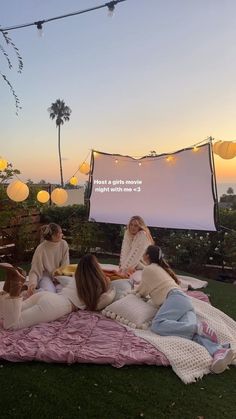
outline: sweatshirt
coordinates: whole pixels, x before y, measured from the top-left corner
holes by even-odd
[[[142,273],[142,278],[141,282],[136,290],[136,294],[137,293],[144,297],[150,296],[154,305],[158,307],[163,304],[170,290],[177,288],[178,290],[179,288],[178,284],[175,281],[162,267],[155,263],[151,263],[151,264],[145,267]]]
[[[69,248],[67,242],[64,240],[60,240],[59,242],[55,242],[44,240],[36,249],[32,259],[31,268],[29,274],[29,285],[33,285],[37,286],[40,279],[45,275],[52,276],[54,271],[58,268],[69,264]]]
[[[142,262],[142,257],[145,252],[146,248],[151,244],[152,244],[145,231],[141,230],[133,237],[126,229],[124,236],[122,244],[120,259],[120,267],[122,271],[124,271],[130,268],[135,268],[142,269],[145,265],[143,261]]]

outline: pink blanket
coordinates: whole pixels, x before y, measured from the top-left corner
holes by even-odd
[[[0,327],[0,359],[16,362],[37,361],[65,363],[83,363],[110,364],[116,367],[132,364],[163,365],[169,365],[168,361],[164,355],[149,343],[135,335],[117,322],[106,318],[99,313],[90,312],[81,310],[70,314],[50,323],[44,323],[36,326],[15,331],[6,331]],[[202,299],[208,300],[207,296],[201,292],[195,291],[190,294]]]

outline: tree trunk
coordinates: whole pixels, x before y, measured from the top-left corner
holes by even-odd
[[[61,153],[60,140],[60,123],[58,126],[58,147],[59,159],[60,169],[61,185],[62,189],[64,186],[63,176],[62,163]]]

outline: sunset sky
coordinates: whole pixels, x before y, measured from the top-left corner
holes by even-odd
[[[13,51],[5,45],[0,34],[1,43],[9,54],[14,68],[9,71],[1,53],[0,71],[8,77],[20,99],[22,108],[17,117],[15,113],[14,100],[7,86],[1,78],[0,85],[1,99],[0,103],[1,137],[0,155],[5,158],[21,171],[22,181],[30,178],[35,182],[41,179],[52,182],[60,182],[57,147],[57,133],[54,121],[50,121],[47,109],[57,98],[63,99],[72,110],[71,120],[62,127],[61,145],[65,180],[71,177],[86,157],[89,163],[90,149],[134,156],[144,156],[154,149],[158,153],[171,152],[193,145],[211,136],[217,140],[235,140],[236,136],[236,27],[235,23],[236,7],[235,0],[127,0],[116,6],[113,18],[109,17],[106,8],[96,11],[45,24],[43,28],[43,36],[39,38],[36,26],[8,32],[23,58],[24,66],[22,74],[17,74],[17,62]],[[98,0],[12,0],[1,5],[1,27],[31,22],[96,6],[105,2]],[[236,159],[224,160],[216,156],[215,161],[218,183],[236,184]],[[82,183],[86,177],[80,176]]]

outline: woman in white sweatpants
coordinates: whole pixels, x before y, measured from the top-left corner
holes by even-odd
[[[0,314],[3,319],[3,327],[6,329],[19,329],[32,326],[40,323],[53,321],[77,309],[84,309],[85,307],[84,303],[80,300],[77,294],[75,279],[70,277],[70,283],[57,294],[52,293],[47,291],[43,291],[35,294],[23,301],[23,297],[12,297],[7,294],[0,295]]]
[[[104,275],[94,255],[85,255],[80,261],[74,277],[68,279],[68,284],[55,294],[47,291],[38,292],[25,300],[19,296],[25,277],[15,268],[11,265],[0,263],[0,267],[4,268],[10,274],[8,278],[9,285],[9,293],[3,291],[0,296],[0,316],[3,320],[3,327],[6,329],[19,329],[32,326],[41,323],[53,321],[78,309],[100,310],[112,302],[115,296],[115,291],[110,286],[109,280]]]

